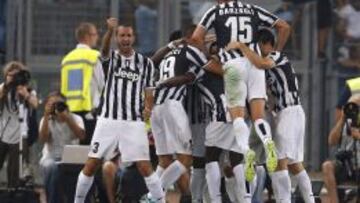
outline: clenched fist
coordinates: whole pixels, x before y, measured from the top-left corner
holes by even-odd
[[[118,25],[118,19],[111,17],[112,18],[108,18],[106,22],[108,30],[112,30],[112,31],[116,29]]]

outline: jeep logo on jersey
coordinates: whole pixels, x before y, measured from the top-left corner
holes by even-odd
[[[138,71],[135,71],[127,69],[121,69],[113,75],[115,75],[115,78],[119,79],[120,78],[132,81],[133,82],[138,81],[140,77],[140,75]]]

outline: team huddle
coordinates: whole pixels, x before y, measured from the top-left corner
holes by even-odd
[[[152,202],[165,202],[166,191],[177,181],[183,197],[188,197],[189,202],[203,202],[204,185],[207,185],[211,203],[222,203],[220,188],[222,169],[226,166],[233,186],[226,188],[231,202],[251,202],[256,185],[256,173],[259,162],[256,157],[257,151],[248,143],[253,134],[260,140],[265,152],[264,164],[271,178],[276,202],[291,202],[291,186],[289,172],[293,175],[306,203],[314,202],[310,179],[302,164],[304,151],[305,117],[299,98],[298,81],[291,63],[282,50],[290,33],[288,24],[264,9],[254,5],[231,0],[218,0],[218,4],[209,9],[204,15],[197,26],[190,26],[183,37],[176,39],[156,52],[150,59],[133,50],[134,32],[132,26],[118,24],[117,20],[113,18],[107,20],[108,29],[103,40],[100,60],[103,68],[105,83],[99,105],[99,115],[92,141],[88,159],[78,178],[75,199],[76,203],[83,203],[93,181],[95,172],[103,159],[108,160],[120,152],[122,162],[135,162],[149,190],[148,198]],[[150,162],[149,144],[145,123],[150,121],[159,163],[154,172]],[[118,49],[110,50],[111,37],[115,34]],[[266,112],[271,112],[273,124],[272,128],[267,120]],[[215,38],[208,34],[211,29],[215,32]],[[277,34],[276,38],[272,31],[273,27]]]

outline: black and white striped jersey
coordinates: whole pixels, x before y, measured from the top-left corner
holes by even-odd
[[[243,53],[239,50],[230,50],[226,51],[225,49],[221,48],[218,53],[217,56],[219,59],[220,63],[224,64],[228,61],[236,58],[243,57],[244,57]],[[248,47],[259,55],[261,56],[261,52],[259,47],[257,43],[252,43],[248,44]]]
[[[184,108],[188,115],[189,120],[190,124],[197,124],[206,123],[210,120],[209,116],[210,116],[211,107],[204,99],[200,92],[199,86],[197,84],[199,83],[193,83],[195,84],[187,85],[187,92],[186,96],[184,100]]]
[[[239,41],[245,43],[251,43],[256,41],[254,34],[258,31],[260,26],[265,27],[272,27],[278,19],[276,16],[264,9],[255,5],[248,4],[237,1],[229,1],[229,2],[216,5],[209,9],[203,16],[199,24],[207,30],[214,29],[217,37],[217,43],[219,48],[223,48],[231,41]]]
[[[160,64],[160,68],[159,72],[160,76],[159,83],[163,82],[169,79],[174,77],[183,75],[190,72],[195,75],[196,79],[197,79],[203,75],[205,71],[202,68],[208,61],[205,55],[198,49],[190,45],[184,45],[172,50],[166,55]],[[156,88],[155,93],[155,104],[161,104],[168,100],[176,100],[182,102],[186,93],[186,84],[173,87],[164,87]]]
[[[104,118],[133,121],[143,121],[142,113],[144,106],[144,89],[147,87],[154,87],[154,66],[152,61],[148,58],[138,53],[134,52],[132,56],[128,57],[123,56],[117,51],[112,51],[110,57],[106,59],[101,59],[104,66],[108,65],[108,69],[105,86],[103,90],[100,102],[100,109],[99,116]]]
[[[296,74],[291,64],[286,55],[280,52],[271,52],[268,57],[272,59],[275,63],[274,67],[265,71],[266,77],[266,81],[271,93],[275,98],[275,106],[273,110],[276,112],[278,112],[284,109],[289,106],[298,105],[300,104],[298,81]]]
[[[210,111],[210,120],[212,121],[227,122],[231,122],[231,119],[227,109],[224,86],[224,82],[222,77],[214,74],[212,73],[206,72],[206,73],[198,83],[198,88],[199,86],[200,93],[204,100],[208,105],[210,105],[211,110]]]

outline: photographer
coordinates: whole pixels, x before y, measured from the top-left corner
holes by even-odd
[[[62,153],[65,145],[70,144],[78,144],[80,140],[85,138],[84,124],[81,117],[70,112],[67,106],[65,97],[59,92],[51,92],[45,102],[45,108],[44,115],[40,121],[39,132],[39,140],[44,143],[43,155],[40,161],[40,165],[43,171],[47,198],[49,203],[60,202],[59,195],[57,189],[58,179],[58,168],[56,162],[61,160]]]
[[[36,96],[36,92],[29,87],[30,78],[30,74],[22,63],[13,61],[5,65],[4,70],[4,82],[0,86],[0,170],[1,170],[6,157],[8,156],[7,172],[8,180],[8,187],[16,187],[19,183],[19,172],[19,147],[20,137],[24,138],[28,135],[26,131],[27,131],[29,127],[26,122],[20,122],[20,116],[27,121],[28,114],[32,109],[36,109],[38,105],[38,100]],[[20,115],[20,105],[22,110],[21,112],[25,115]]]
[[[342,110],[346,103],[347,103],[351,96],[355,95],[360,92],[360,77],[357,77],[349,79],[346,82],[346,84],[337,103],[335,114],[335,119],[336,123],[340,118],[341,113],[342,115]]]
[[[356,94],[350,98],[347,105],[345,105],[336,124],[331,131],[329,135],[328,141],[330,146],[339,146],[336,155],[336,160],[330,161],[325,161],[322,166],[322,169],[324,176],[325,187],[327,188],[328,192],[329,199],[331,200],[331,203],[335,203],[339,202],[338,198],[337,189],[337,185],[341,183],[346,181],[357,180],[357,176],[360,171],[360,147],[359,116],[359,112],[355,110],[360,106],[360,94]],[[351,103],[356,106],[350,107]]]

